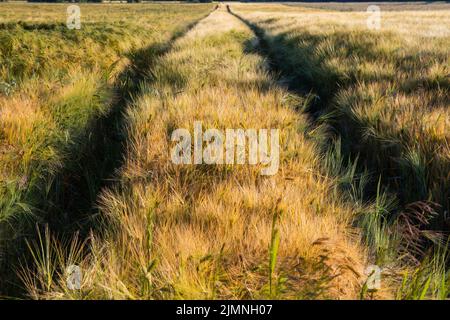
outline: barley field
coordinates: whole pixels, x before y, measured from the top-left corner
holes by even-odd
[[[0,297],[8,299],[446,299],[450,298],[448,249],[450,194],[450,7],[447,3],[425,4],[378,3],[382,12],[366,11],[366,4],[246,3],[211,3],[79,4],[81,28],[69,28],[67,7],[72,4],[0,3]],[[75,288],[69,280],[75,267],[83,272]],[[373,286],[373,269],[380,273],[381,285]]]

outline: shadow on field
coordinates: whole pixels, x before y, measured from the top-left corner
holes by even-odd
[[[312,125],[311,136],[317,140],[322,147],[323,153],[327,156],[337,148],[335,141],[339,141],[339,164],[331,174],[338,177],[344,175],[350,166],[356,163],[355,177],[368,177],[361,193],[363,201],[374,200],[379,194],[379,186],[393,198],[394,207],[389,210],[393,219],[409,205],[428,203],[422,206],[427,215],[434,216],[430,224],[421,227],[448,232],[450,227],[446,214],[450,208],[450,182],[445,179],[445,171],[450,169],[450,163],[444,159],[435,159],[434,152],[427,150],[422,152],[424,157],[429,157],[418,164],[407,157],[409,151],[407,145],[402,141],[414,141],[414,137],[381,121],[380,126],[385,125],[390,132],[396,132],[386,138],[368,134],[369,123],[365,123],[364,119],[356,116],[351,108],[337,105],[336,98],[344,89],[351,88],[359,81],[354,75],[341,74],[326,63],[323,55],[317,54],[317,48],[329,41],[334,43],[348,57],[354,53],[364,61],[376,61],[389,58],[390,52],[379,51],[375,46],[377,39],[360,36],[355,39],[349,39],[349,35],[344,32],[338,32],[329,37],[306,33],[293,36],[287,32],[275,36],[267,35],[263,29],[238,15],[227,6],[228,12],[246,24],[256,35],[259,41],[257,49],[251,44],[245,49],[255,51],[268,60],[268,68],[291,93],[311,97],[309,106],[300,110],[309,115]],[[389,75],[377,75],[368,73],[363,79],[368,83],[379,81],[397,81]],[[410,68],[412,56],[397,60],[399,70]],[[434,90],[435,83],[429,82],[421,83],[417,83],[412,90],[423,87]],[[410,92],[411,82],[400,83],[399,92]],[[350,180],[340,186],[350,188]],[[448,83],[439,83],[437,87],[448,86]]]
[[[29,219],[26,226],[21,226],[21,236],[8,243],[4,251],[6,256],[1,261],[2,279],[0,279],[0,296],[27,298],[27,293],[17,272],[24,265],[31,269],[33,264],[33,258],[26,243],[35,242],[43,246],[41,237],[47,230],[62,243],[68,243],[76,237],[82,242],[94,231],[98,237],[102,235],[99,222],[103,218],[98,206],[98,198],[103,190],[117,183],[116,177],[122,165],[126,155],[127,133],[125,126],[127,108],[131,108],[136,98],[140,96],[144,84],[151,84],[154,80],[153,69],[158,60],[171,49],[176,40],[184,35],[198,23],[199,19],[174,33],[166,43],[159,43],[126,53],[129,63],[119,75],[113,85],[114,97],[108,112],[92,120],[89,128],[77,138],[75,143],[68,152],[68,156],[61,170],[44,181],[44,185],[37,187],[29,197],[34,199],[35,209],[38,214],[37,219]],[[10,229],[16,228],[11,224]],[[60,248],[64,250],[71,248]]]

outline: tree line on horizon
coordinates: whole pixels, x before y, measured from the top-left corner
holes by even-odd
[[[281,1],[277,0],[228,0],[226,1],[247,2],[312,2],[310,3],[319,2],[344,2],[342,3],[349,2],[434,2],[436,1],[413,0],[383,0],[379,1],[359,0],[315,0],[285,0]],[[105,1],[103,0],[27,0],[27,2],[37,2],[60,3],[68,2],[85,3],[100,3]],[[116,0],[108,1],[105,2],[114,2],[125,1],[128,3],[140,3],[144,1],[148,2],[150,0]],[[201,3],[212,2],[212,0],[187,0],[184,2],[194,2]],[[166,1],[169,2],[180,1],[178,0],[156,0],[160,2]],[[16,2],[13,0],[0,0],[0,2]],[[443,2],[448,2],[447,0]]]

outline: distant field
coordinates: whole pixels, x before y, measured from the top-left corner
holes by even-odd
[[[445,10],[450,10],[450,3],[446,1],[428,2],[423,1],[423,2],[417,1],[419,2],[314,2],[286,2],[285,5],[292,6],[299,6],[309,8],[314,8],[327,10],[346,11],[366,11],[369,5],[378,5],[382,11],[406,11]]]
[[[67,4],[0,3],[0,296],[40,299],[450,299],[449,247],[450,219],[450,8],[448,3],[382,3],[379,29],[368,23],[367,3],[232,3],[218,4],[156,3],[138,4],[81,4],[81,30],[67,28]],[[76,289],[68,285],[68,271],[75,265],[84,273]],[[381,271],[382,286],[370,288],[368,267]],[[275,130],[267,146],[262,133]],[[277,168],[271,175],[260,174],[271,165]]]

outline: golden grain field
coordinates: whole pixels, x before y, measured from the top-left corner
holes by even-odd
[[[431,9],[381,11],[381,29],[373,30],[367,25],[368,11],[336,11],[333,6],[312,8],[308,5],[236,3],[184,4],[141,4],[81,4],[81,30],[69,30],[66,25],[66,4],[0,4],[0,293],[5,297],[44,299],[443,299],[449,298],[448,245],[450,198],[450,102],[449,85],[450,9],[444,5]],[[241,130],[245,147],[219,153],[220,162],[205,163],[209,149],[234,130]],[[251,134],[276,129],[278,142],[267,149],[253,162]],[[176,162],[174,131],[195,138],[184,146],[194,150],[182,164]],[[68,273],[74,265],[84,271],[77,289],[68,285]],[[368,270],[374,266],[382,270],[382,287],[371,288]],[[216,138],[196,138],[198,126]],[[268,165],[277,165],[274,174],[263,175]],[[276,164],[267,160],[277,150]],[[195,147],[203,150],[198,163]]]

